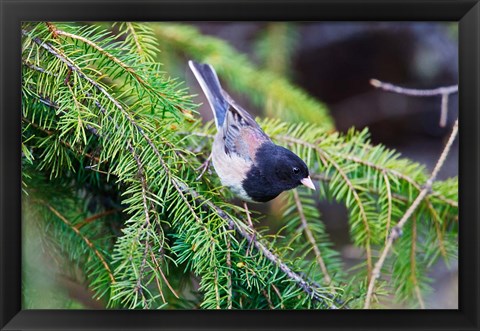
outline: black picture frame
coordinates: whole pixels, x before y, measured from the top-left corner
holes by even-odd
[[[0,330],[101,330],[105,329],[120,330],[271,330],[358,329],[368,330],[383,329],[476,330],[480,328],[479,299],[479,192],[480,84],[480,4],[474,0],[372,1],[304,1],[188,0],[166,1],[152,0],[128,1],[1,0],[1,67],[0,96],[1,100],[0,123],[0,232],[1,238],[0,265]],[[21,310],[21,152],[20,148],[21,126],[20,104],[21,100],[21,43],[20,22],[25,21],[58,21],[287,21],[459,21],[459,116],[460,130],[459,199],[460,203],[459,266],[459,310],[422,310],[276,311],[147,311],[106,310],[102,311],[80,310]]]

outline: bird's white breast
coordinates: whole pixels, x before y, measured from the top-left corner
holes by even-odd
[[[235,195],[246,201],[251,201],[251,199],[242,187],[242,183],[251,167],[253,162],[239,156],[235,153],[226,154],[223,142],[223,135],[219,132],[214,139],[213,148],[212,162],[216,172],[220,179],[223,185],[229,187]]]

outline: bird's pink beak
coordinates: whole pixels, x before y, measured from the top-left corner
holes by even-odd
[[[314,185],[309,175],[308,177],[301,180],[301,183],[305,186],[311,189],[316,190]]]

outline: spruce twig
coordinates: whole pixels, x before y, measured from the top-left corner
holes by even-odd
[[[293,192],[294,198],[302,225],[304,231],[307,238],[311,245],[316,257],[317,262],[324,276],[325,283],[330,285],[332,280],[329,274],[323,258],[319,248],[318,247],[314,237],[310,229],[304,213],[303,211],[303,207],[298,194],[297,189],[294,189]]]

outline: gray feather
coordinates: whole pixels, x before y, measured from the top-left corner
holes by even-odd
[[[201,64],[190,60],[188,63],[197,80],[206,96],[214,115],[215,121],[217,128],[222,127],[225,119],[225,115],[229,105],[222,92],[222,88],[217,75],[213,67],[208,64]]]

